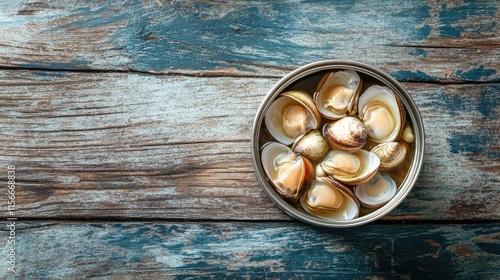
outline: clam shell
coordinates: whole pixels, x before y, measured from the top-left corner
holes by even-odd
[[[325,118],[333,120],[339,119],[349,114],[355,114],[356,112],[359,94],[362,87],[362,81],[357,73],[351,70],[344,70],[342,71],[334,71],[325,75],[320,82],[314,95],[314,102],[315,102],[319,112]]]
[[[380,158],[380,165],[379,170],[384,171],[390,170],[395,168],[402,164],[408,153],[409,149],[407,144],[403,142],[402,143],[394,142],[387,142],[378,145],[370,151],[374,153]]]
[[[359,215],[360,206],[353,192],[346,186],[328,177],[317,177],[313,182],[311,187],[301,199],[300,202],[301,206],[308,212],[317,216],[337,221],[351,220],[355,218]]]
[[[378,170],[380,164],[380,160],[376,154],[361,149],[354,153],[349,153],[345,151],[337,150],[333,150],[329,152],[321,164],[324,171],[334,179],[339,181],[347,185],[357,185],[361,183],[369,181],[375,174]]]
[[[326,177],[328,176],[322,167],[322,165],[321,164],[317,164],[315,167],[315,176],[318,177]]]
[[[312,165],[307,158],[292,152],[290,148],[282,144],[275,142],[268,142],[262,147],[261,156],[262,165],[269,181],[274,188],[281,196],[292,199],[298,199],[308,190],[314,178],[314,170]]]
[[[348,116],[339,120],[326,124],[323,129],[323,133],[326,139],[332,148],[350,152],[354,152],[359,150],[367,141],[367,130],[363,124],[358,118]]]
[[[266,127],[270,135],[277,141],[283,144],[288,145],[292,144],[299,135],[304,134],[313,129],[318,129],[320,125],[320,121],[321,117],[311,97],[304,91],[288,91],[280,94],[278,98],[271,103],[265,114],[265,119],[264,119]],[[283,125],[284,120],[283,119],[285,111],[290,106],[296,105],[303,109],[306,115],[302,126],[297,135],[289,135],[286,131]]]
[[[394,197],[397,191],[397,186],[393,179],[390,178],[386,173],[382,172],[378,172],[371,180],[365,183],[360,184],[355,187],[355,194],[361,205],[367,208],[373,208],[381,206],[385,204]]]
[[[314,162],[322,160],[329,150],[329,146],[326,140],[321,133],[317,130],[313,130],[306,134],[298,137],[292,146],[292,150],[297,153],[305,157]]]
[[[368,132],[368,137],[372,139],[374,142],[381,143],[395,141],[400,135],[404,125],[406,116],[404,108],[400,100],[394,92],[389,88],[385,86],[374,85],[370,87],[360,96],[358,106],[359,110],[358,113],[359,117],[363,122]]]
[[[401,137],[406,143],[413,143],[415,139],[415,137],[412,129],[410,125],[410,124],[407,123],[404,128],[402,132]]]

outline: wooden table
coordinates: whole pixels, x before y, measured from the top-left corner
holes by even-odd
[[[336,1],[332,3],[313,1],[232,1],[228,4],[218,1],[129,1],[125,3],[50,0],[46,1],[1,1],[0,6],[0,165],[2,185],[1,215],[5,224],[1,229],[0,279],[11,278],[9,255],[14,251],[17,279],[77,279],[94,277],[99,279],[230,278],[256,278],[415,279],[427,276],[440,279],[498,279],[500,268],[500,151],[499,147],[500,37],[500,3],[496,1]],[[256,111],[269,89],[283,76],[306,63],[328,59],[357,60],[379,68],[401,81],[419,107],[427,134],[423,170],[410,195],[395,210],[377,222],[352,229],[324,230],[297,222],[279,210],[264,194],[255,177],[250,155],[251,127]],[[15,165],[15,210],[8,212],[8,170]]]

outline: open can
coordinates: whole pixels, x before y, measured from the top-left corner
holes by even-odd
[[[254,120],[251,140],[253,164],[258,181],[266,195],[282,210],[290,216],[298,220],[312,225],[331,228],[342,228],[358,226],[375,221],[387,214],[403,201],[414,185],[421,170],[424,152],[424,129],[421,117],[416,105],[408,93],[400,83],[391,76],[376,68],[359,62],[335,60],[327,60],[309,64],[299,68],[284,77],[276,83],[266,96],[258,110]],[[289,91],[303,91],[310,95],[311,100],[318,90],[318,85],[324,83],[325,77],[330,73],[347,70],[358,74],[363,83],[360,92],[360,97],[369,86],[377,85],[389,88],[397,97],[404,108],[405,121],[410,127],[412,139],[409,143],[409,150],[404,167],[399,168],[399,175],[392,171],[395,175],[397,183],[397,190],[390,200],[381,206],[377,207],[364,207],[361,202],[358,215],[352,219],[332,219],[306,211],[297,200],[292,200],[279,194],[263,167],[262,160],[262,148],[267,142],[276,140],[268,133],[265,121],[266,112],[272,108],[271,104],[283,93]],[[347,186],[354,192],[358,186]],[[322,124],[330,120],[321,119]],[[286,144],[291,148],[291,144]]]

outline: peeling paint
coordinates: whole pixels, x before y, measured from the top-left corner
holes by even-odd
[[[434,276],[434,277],[455,275],[462,279],[472,275],[488,275],[494,271],[484,270],[485,265],[495,263],[495,255],[482,253],[481,249],[470,247],[466,254],[457,254],[456,245],[472,242],[475,237],[485,244],[496,245],[495,239],[489,242],[484,238],[499,230],[497,225],[473,225],[466,229],[456,225],[402,225],[369,225],[365,227],[325,232],[302,224],[286,223],[247,223],[168,223],[164,224],[154,223],[56,224],[50,227],[28,228],[19,233],[20,240],[18,249],[19,261],[24,264],[19,273],[30,278],[68,278],[98,270],[111,274],[132,272],[139,273],[154,272],[168,278],[179,278],[192,277],[201,272],[206,276],[238,278],[250,275],[257,277],[298,277],[311,275],[340,278],[371,275],[381,278]],[[27,242],[36,236],[37,243]],[[470,265],[470,260],[475,260],[476,265]],[[0,276],[6,273],[6,269],[0,271]],[[470,254],[476,255],[477,259],[470,258]],[[54,262],[54,257],[60,261]],[[467,269],[462,268],[467,263]]]
[[[490,142],[494,140],[487,135],[475,134],[477,133],[469,134],[461,133],[452,131],[450,137],[447,139],[450,146],[450,153],[456,154],[464,152],[469,153],[476,154],[476,155],[484,152],[486,147],[488,147]]]
[[[440,35],[447,37],[458,37],[465,33],[481,34],[481,30],[486,29],[493,29],[497,26],[497,21],[490,21],[488,26],[475,25],[476,21],[471,18],[489,17],[493,17],[498,9],[495,5],[491,5],[491,2],[484,1],[465,0],[462,5],[454,5],[447,3],[441,5],[441,10],[439,13],[439,17],[441,24],[439,27]],[[460,22],[466,19],[470,19],[469,23],[464,25]]]
[[[390,73],[393,77],[400,81],[405,81],[416,80],[424,82],[434,81],[436,79],[431,76],[419,70],[412,71],[406,70],[398,70]]]
[[[457,70],[456,72],[457,76],[458,76],[464,79],[472,81],[482,81],[489,80],[487,79],[496,74],[497,74],[497,70],[493,69],[485,69],[483,65],[482,65],[477,68],[472,69],[465,71],[461,70]]]

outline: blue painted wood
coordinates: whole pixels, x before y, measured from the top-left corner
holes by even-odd
[[[344,59],[361,61],[383,69],[403,81],[435,81],[446,82],[469,81],[500,81],[500,64],[496,58],[500,57],[500,43],[498,21],[500,14],[498,1],[465,1],[461,3],[445,3],[418,0],[404,1],[288,1],[284,3],[280,1],[246,1],[226,3],[216,1],[178,2],[128,0],[124,5],[114,5],[110,0],[91,4],[81,1],[60,1],[52,0],[43,3],[26,1],[10,1],[0,4],[0,66],[9,67],[83,70],[140,71],[151,73],[182,73],[212,75],[242,75],[278,77],[297,67],[310,62],[327,59]]]
[[[183,279],[191,277],[216,278],[268,278],[315,279],[319,277],[331,279],[417,279],[428,278],[451,279],[497,279],[500,268],[500,226],[496,224],[470,225],[369,225],[352,229],[325,231],[295,223],[136,223],[132,222],[126,223],[80,223],[18,222],[16,233],[16,249],[17,277],[24,279],[80,279],[90,277],[120,279]],[[7,233],[3,228],[0,239],[2,255],[6,255],[8,245],[4,242]],[[0,264],[0,277],[5,280],[9,275],[3,260]]]

